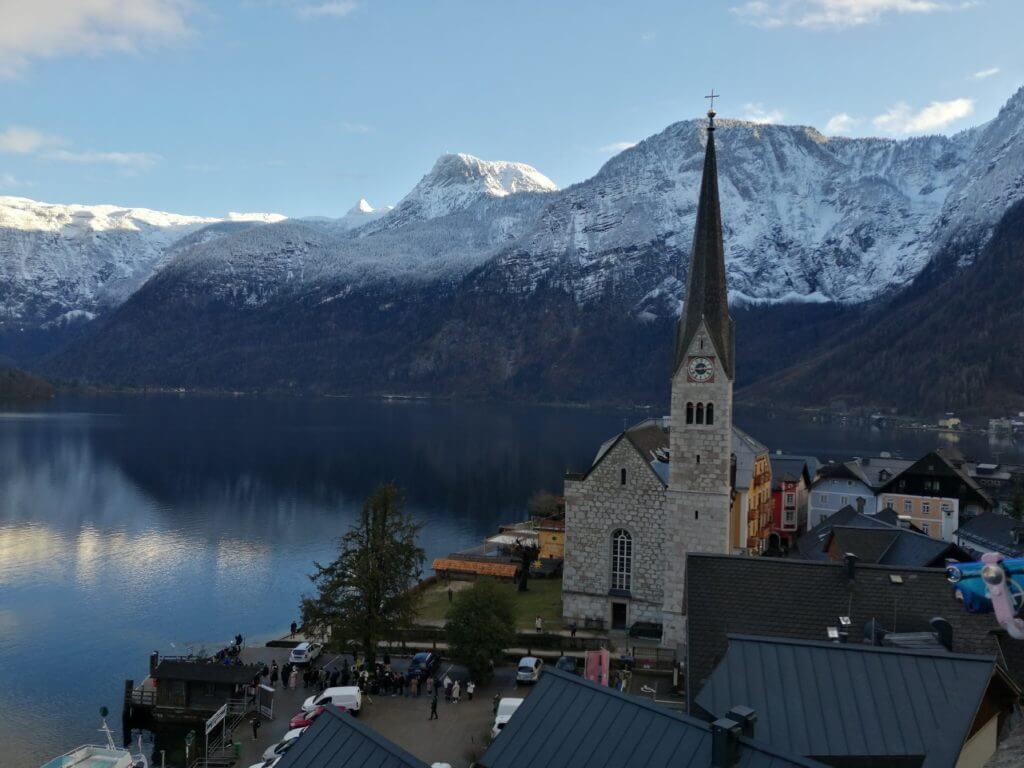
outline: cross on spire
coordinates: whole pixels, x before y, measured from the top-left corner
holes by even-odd
[[[709,107],[709,113],[714,113],[714,99],[720,97],[720,94],[714,92],[714,89],[712,89],[710,94],[703,97],[710,100]]]

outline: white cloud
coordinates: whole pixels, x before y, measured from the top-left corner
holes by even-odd
[[[637,142],[629,141],[618,141],[603,146],[599,148],[598,152],[609,154],[616,154],[630,148],[636,146]]]
[[[888,111],[875,117],[872,122],[875,127],[887,133],[898,134],[931,133],[943,128],[955,121],[972,114],[974,106],[973,99],[959,98],[947,101],[935,101],[916,112],[905,103],[898,103]]]
[[[779,123],[783,120],[783,115],[782,111],[777,109],[771,110],[766,110],[761,103],[748,103],[743,106],[744,112],[744,119],[755,123],[774,124]]]
[[[56,150],[42,155],[47,159],[63,162],[81,164],[110,164],[134,171],[147,170],[162,158],[157,154],[144,152],[102,151],[82,151]]]
[[[49,136],[33,129],[17,126],[10,126],[4,131],[0,133],[0,152],[16,154],[31,154],[45,148],[59,145],[65,143],[63,139],[53,136]]]
[[[365,134],[373,132],[373,127],[366,124],[354,122],[341,122],[341,128],[345,133],[360,134]]]
[[[24,181],[9,173],[0,173],[0,189],[11,189],[28,187],[32,186],[32,183]]]
[[[825,128],[826,134],[830,135],[845,134],[849,133],[862,121],[844,112],[833,115],[828,121]]]
[[[316,18],[329,17],[340,18],[349,15],[358,8],[358,0],[333,0],[328,2],[310,3],[299,3],[296,9],[299,16],[303,18]]]
[[[732,13],[744,22],[757,26],[772,28],[787,26],[810,27],[853,27],[875,22],[890,13],[909,14],[921,14],[962,9],[974,5],[967,0],[749,0],[729,9]]]
[[[30,0],[0,0],[0,78],[16,77],[35,59],[84,54],[99,55],[110,52],[134,52],[144,47],[165,44],[186,36],[189,32],[185,16],[191,5],[190,0]]]
[[[972,78],[978,80],[986,79],[995,75],[1001,71],[999,67],[993,67],[975,72],[972,76]]]

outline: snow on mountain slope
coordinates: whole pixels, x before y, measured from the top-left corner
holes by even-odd
[[[490,198],[501,198],[519,193],[554,192],[559,188],[551,180],[529,165],[504,161],[486,161],[467,154],[442,154],[433,167],[381,222],[368,232],[397,228],[413,222],[438,218],[466,208],[476,202]]]
[[[338,233],[356,229],[379,219],[392,210],[393,206],[386,206],[379,208],[375,208],[364,198],[360,198],[355,205],[347,211],[345,215],[339,218],[317,217],[305,217],[300,220],[329,232]]]
[[[121,302],[156,270],[165,253],[178,241],[223,219],[180,215],[139,208],[127,208],[109,205],[56,205],[15,197],[0,197],[0,326],[36,325],[56,320],[65,323],[92,317],[96,312]],[[281,215],[229,213],[227,221],[249,225],[283,220]]]

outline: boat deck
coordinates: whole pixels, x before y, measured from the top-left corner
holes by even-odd
[[[95,746],[84,746],[48,762],[41,768],[131,768],[133,760],[130,754],[124,750]]]

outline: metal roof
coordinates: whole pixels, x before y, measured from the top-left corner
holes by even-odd
[[[259,676],[262,668],[260,665],[228,665],[212,661],[191,661],[163,659],[158,664],[152,676],[158,680],[177,680],[193,682],[219,683],[237,685],[249,683]]]
[[[333,708],[327,708],[284,755],[275,768],[427,768],[428,765],[361,723],[353,716]]]
[[[990,511],[969,519],[956,530],[955,535],[964,539],[979,550],[999,552],[1006,555],[1021,556],[1024,552],[1024,545],[1015,543],[1014,534],[1014,529],[1024,524],[1008,516]]]
[[[711,726],[698,719],[679,714],[645,699],[631,696],[556,669],[545,669],[535,689],[518,709],[478,763],[486,768],[708,768],[711,764]],[[788,756],[778,749],[753,740],[741,739],[739,767],[744,768],[787,768],[791,766],[821,766],[816,761]]]
[[[825,760],[847,757],[871,759],[922,757],[921,768],[951,768],[955,766],[996,668],[995,657],[954,654],[942,651],[909,650],[848,644],[730,635],[728,650],[696,701],[710,716],[721,716],[738,703],[752,708],[758,713],[754,736],[784,750]]]

